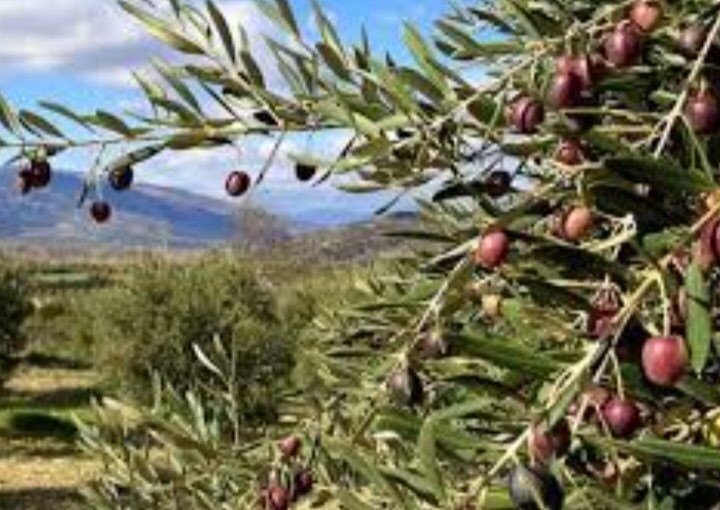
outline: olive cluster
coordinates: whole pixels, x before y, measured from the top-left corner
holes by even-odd
[[[289,436],[278,441],[277,448],[283,470],[273,470],[270,476],[260,488],[259,501],[259,507],[265,510],[287,510],[291,505],[312,492],[315,481],[312,471],[299,460],[303,446],[301,438],[294,436]]]

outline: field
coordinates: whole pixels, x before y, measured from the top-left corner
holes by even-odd
[[[78,491],[96,476],[103,464],[97,459],[83,452],[77,443],[76,418],[90,424],[94,418],[90,402],[105,396],[143,399],[149,396],[128,392],[124,377],[123,354],[102,335],[110,335],[105,326],[111,304],[126,285],[149,267],[175,268],[178,272],[210,265],[207,260],[220,264],[220,271],[225,271],[226,260],[262,281],[276,299],[281,321],[297,322],[322,307],[332,304],[350,288],[355,275],[367,270],[366,261],[382,252],[395,252],[399,246],[394,242],[371,236],[372,228],[361,226],[341,231],[319,234],[310,239],[301,239],[240,255],[236,252],[208,253],[196,252],[61,254],[42,250],[6,253],[6,264],[19,265],[27,280],[34,311],[24,324],[25,346],[6,360],[9,366],[0,399],[0,510],[43,510],[49,501],[59,510],[77,508],[81,501]]]

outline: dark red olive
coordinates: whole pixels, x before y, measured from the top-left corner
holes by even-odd
[[[705,26],[699,23],[688,26],[681,32],[678,40],[678,44],[683,54],[688,57],[696,57],[702,49],[708,37],[708,32]]]
[[[522,97],[513,103],[509,109],[508,121],[511,126],[520,133],[525,134],[532,134],[537,132],[538,127],[544,122],[545,116],[544,106],[538,101],[529,97]]]
[[[105,223],[110,220],[112,213],[111,206],[107,202],[103,201],[96,201],[91,204],[90,210],[90,214],[93,219],[96,223],[101,224]]]
[[[692,129],[699,134],[710,134],[718,129],[720,122],[720,111],[716,97],[710,90],[703,90],[688,100],[685,109],[685,114]]]
[[[22,168],[18,173],[16,186],[19,191],[22,195],[26,195],[31,192],[33,187],[32,176],[31,172],[29,168]]]
[[[603,74],[604,66],[602,59],[596,55],[581,55],[577,56],[567,55],[563,55],[556,60],[556,75],[574,74],[579,79],[583,90],[590,90],[593,86]]]
[[[604,45],[605,55],[608,60],[617,67],[627,67],[635,64],[639,59],[641,52],[641,37],[634,25],[627,22],[623,22],[617,26],[615,30],[606,38]]]
[[[30,166],[31,186],[38,189],[48,186],[52,177],[52,171],[50,163],[46,160],[32,160]]]
[[[495,230],[486,234],[481,238],[478,246],[475,252],[475,260],[477,264],[490,269],[500,266],[505,260],[509,254],[510,240],[506,233],[500,230]]]
[[[412,368],[407,367],[396,370],[388,379],[387,384],[391,399],[398,405],[405,406],[414,406],[422,404],[424,397],[424,391],[422,382],[419,376]]]
[[[306,182],[310,180],[316,175],[317,167],[313,165],[302,163],[297,163],[295,167],[296,175],[297,179],[302,182]]]
[[[642,353],[642,367],[645,375],[649,381],[656,385],[666,387],[672,387],[680,380],[687,370],[689,361],[688,351],[683,338],[676,336],[651,337],[644,342]]]
[[[251,178],[246,172],[238,171],[234,171],[227,177],[225,186],[227,194],[232,197],[238,197],[246,193],[250,187],[251,183]]]
[[[574,166],[582,164],[585,158],[582,146],[580,142],[574,139],[572,140],[563,140],[558,146],[555,153],[555,160],[563,164],[570,166]]]
[[[602,410],[602,417],[608,428],[614,437],[625,438],[629,437],[635,433],[642,425],[642,421],[640,411],[636,403],[629,399],[624,399],[615,397],[606,403]]]
[[[294,436],[289,436],[284,438],[278,442],[278,448],[281,453],[283,457],[287,459],[296,457],[299,453],[302,446],[302,442],[298,437]]]
[[[129,189],[132,185],[134,181],[134,171],[132,167],[128,166],[128,167],[113,169],[108,176],[108,180],[111,187],[116,191],[124,191]]]
[[[267,490],[266,497],[266,502],[267,510],[286,510],[289,508],[291,500],[290,495],[288,490],[281,486],[275,485]]]
[[[697,254],[697,261],[700,267],[705,271],[715,264],[720,257],[720,220],[715,218],[706,222],[701,229],[700,233],[700,237]]]
[[[567,420],[563,419],[550,429],[545,425],[534,425],[528,438],[528,448],[532,459],[541,464],[548,464],[553,458],[560,457],[566,454],[570,447],[571,441],[571,431]]]
[[[483,188],[491,198],[499,198],[510,192],[512,181],[512,177],[510,173],[502,170],[498,170],[490,173],[484,181]]]
[[[296,500],[311,493],[314,485],[314,478],[312,472],[307,469],[302,469],[294,475],[294,486],[293,499]]]
[[[630,11],[630,21],[644,32],[650,32],[656,29],[662,21],[664,14],[662,6],[657,0],[636,0]]]
[[[553,107],[558,109],[565,108],[569,108],[577,105],[581,99],[582,87],[582,80],[573,72],[569,73],[557,74],[554,78],[549,89],[547,96],[548,103]]]

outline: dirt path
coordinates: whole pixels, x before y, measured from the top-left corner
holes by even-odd
[[[0,510],[41,510],[50,509],[67,510],[76,507],[78,488],[91,479],[98,467],[94,462],[82,456],[73,443],[74,432],[71,419],[73,415],[87,414],[89,401],[97,381],[96,375],[89,371],[54,367],[21,367],[13,376],[0,396]]]

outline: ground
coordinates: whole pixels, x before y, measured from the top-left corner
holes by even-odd
[[[74,366],[70,363],[51,359],[35,360],[29,359],[16,370],[0,396],[0,510],[69,510],[74,508],[78,500],[78,488],[91,479],[100,466],[83,455],[74,444],[73,416],[87,416],[98,378],[92,371]]]

